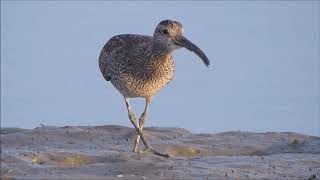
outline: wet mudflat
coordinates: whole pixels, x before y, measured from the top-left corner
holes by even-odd
[[[280,133],[273,132],[259,133],[242,132],[238,131],[213,134],[194,134],[184,129],[174,128],[161,128],[153,127],[145,129],[146,138],[157,150],[171,154],[174,158],[165,158],[150,154],[132,152],[135,130],[124,126],[109,125],[105,126],[91,126],[41,127],[30,130],[14,128],[1,128],[1,179],[132,179],[315,179],[320,177],[320,137],[311,136],[295,133],[284,132]]]

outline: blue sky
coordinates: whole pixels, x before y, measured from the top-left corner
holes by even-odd
[[[131,126],[122,97],[110,83],[105,82],[98,69],[98,57],[101,49],[108,39],[117,34],[130,33],[152,35],[155,27],[161,20],[170,19],[179,21],[184,25],[185,35],[202,49],[211,61],[211,66],[207,69],[197,56],[184,49],[176,51],[173,55],[176,63],[176,72],[175,79],[155,97],[149,111],[147,126],[181,127],[196,132],[213,133],[232,130],[254,131],[258,132],[273,131],[291,131],[320,136],[319,70],[320,66],[320,3],[316,1],[272,2],[249,1],[229,2],[218,1],[210,2],[130,2],[48,1],[44,2],[30,1],[1,1],[1,126],[32,128],[40,124],[53,125],[93,125],[116,124]],[[138,99],[132,102],[133,108],[139,115],[143,108],[144,100]]]

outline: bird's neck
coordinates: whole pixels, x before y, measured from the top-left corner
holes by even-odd
[[[150,55],[149,53],[150,61],[149,61],[153,66],[158,67],[165,63],[165,62],[171,58],[173,50],[169,48],[165,45],[157,42],[154,42],[149,46],[150,50],[149,48]]]

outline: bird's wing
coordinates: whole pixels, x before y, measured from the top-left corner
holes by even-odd
[[[133,51],[137,50],[139,47],[143,47],[144,45],[149,43],[153,40],[151,36],[138,35],[134,34],[121,34],[123,35],[118,35],[111,38],[104,46],[100,54],[99,59],[99,67],[105,79],[108,80],[110,79],[110,75],[114,73],[117,73],[117,68],[119,64],[124,63],[126,63],[122,61],[128,60],[130,56],[134,55]]]

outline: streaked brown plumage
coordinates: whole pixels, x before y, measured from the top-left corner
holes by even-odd
[[[157,92],[173,78],[174,72],[174,62],[171,56],[160,51],[147,50],[152,42],[152,37],[146,36],[127,34],[129,35],[119,35],[110,39],[103,49],[100,58],[99,64],[105,78],[110,80],[111,82],[124,97],[134,98],[135,97],[150,97],[157,93]],[[157,52],[154,54],[151,52]]]
[[[168,155],[156,151],[146,142],[142,132],[144,124],[146,118],[147,110],[153,96],[174,78],[175,65],[172,56],[172,52],[179,48],[184,47],[196,53],[208,67],[209,63],[209,60],[201,50],[182,35],[183,31],[182,25],[178,22],[169,20],[166,20],[159,23],[155,30],[153,36],[149,36],[130,34],[117,35],[111,38],[105,45],[100,53],[99,62],[99,67],[105,79],[111,82],[116,89],[124,96],[128,111],[129,118],[136,129],[138,134],[135,141],[134,151],[136,152],[139,144],[140,136],[147,150],[162,156],[168,157]],[[130,109],[128,98],[135,98],[138,97],[142,97],[146,99],[146,106],[139,120],[139,125],[137,122],[134,114]]]

